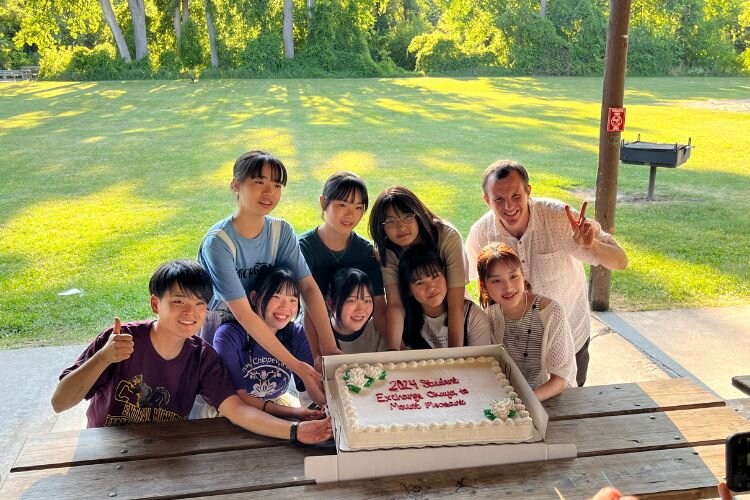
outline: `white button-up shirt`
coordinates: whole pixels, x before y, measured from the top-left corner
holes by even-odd
[[[590,309],[588,299],[588,286],[582,262],[592,265],[600,264],[590,250],[577,245],[572,237],[572,229],[564,209],[565,204],[558,200],[542,198],[534,199],[529,197],[529,223],[523,235],[518,239],[508,232],[491,210],[471,227],[466,243],[471,279],[477,279],[477,257],[482,247],[491,242],[502,242],[512,247],[517,253],[521,261],[523,274],[534,292],[550,297],[560,303],[566,313],[574,340],[576,352],[581,349],[590,336]],[[615,243],[614,237],[603,231],[598,223],[592,220],[592,224],[599,235],[599,240],[608,243]]]

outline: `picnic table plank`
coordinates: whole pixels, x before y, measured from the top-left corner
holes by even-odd
[[[739,415],[746,419],[750,419],[750,398],[739,398],[739,399],[726,400],[727,405]]]
[[[304,457],[313,454],[321,454],[321,450],[288,445],[280,447],[210,453],[197,455],[70,467],[17,472],[9,475],[0,491],[0,498],[51,499],[109,498],[114,496],[119,500],[131,498],[174,498],[204,494],[247,492],[279,487],[313,483],[304,478]]]
[[[742,376],[736,376],[732,377],[732,384],[741,391],[746,394],[750,396],[750,375],[746,375]]]
[[[254,434],[236,426],[224,418],[185,421],[178,426],[171,423],[96,428],[81,430],[30,435],[10,472],[78,465],[139,460],[146,458],[162,458],[211,452],[223,450],[236,450],[287,445],[285,441]]]
[[[717,478],[712,468],[716,468],[716,458],[724,448],[720,446],[699,447],[712,462],[709,466],[694,449],[686,448],[662,451],[651,451],[614,455],[466,469],[338,483],[303,485],[253,493],[253,499],[319,499],[332,500],[358,498],[378,499],[403,498],[418,498],[422,499],[470,496],[474,498],[513,498],[555,500],[560,498],[554,487],[567,499],[590,498],[601,488],[611,483],[625,494],[638,495],[640,499],[695,499],[716,497]],[[239,500],[248,497],[241,495],[229,494],[209,497],[215,500]]]
[[[678,379],[660,380],[636,383],[615,384],[568,389],[562,394],[544,402],[543,405],[549,416],[551,421],[578,418],[652,412],[711,407],[726,406],[723,400],[697,385],[690,379]]]
[[[576,443],[579,457],[603,455],[704,445],[723,444],[727,436],[735,432],[750,431],[750,421],[745,419],[731,408],[723,407],[634,414],[581,419],[575,419],[551,422],[548,427],[545,443],[552,444]]]

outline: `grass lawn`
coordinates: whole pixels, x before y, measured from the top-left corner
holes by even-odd
[[[486,209],[481,197],[480,174],[495,158],[516,158],[530,169],[534,195],[555,197],[579,206],[583,199],[593,200],[596,180],[601,78],[411,78],[375,80],[255,80],[184,82],[153,81],[86,83],[25,82],[0,85],[0,347],[85,342],[119,315],[125,320],[149,317],[147,281],[156,266],[167,259],[193,257],[207,228],[234,209],[229,184],[233,160],[244,151],[259,148],[275,152],[290,169],[290,182],[274,214],[288,219],[299,232],[319,223],[318,197],[325,177],[337,170],[355,170],[367,180],[372,199],[386,186],[400,182],[416,191],[433,211],[457,225],[463,236]],[[644,202],[649,175],[647,167],[620,165],[616,236],[630,256],[629,270],[613,274],[611,307],[622,310],[716,306],[750,302],[750,78],[631,78],[626,81],[626,140],[668,142],[692,140],[696,148],[687,164],[677,169],[658,169],[655,202]],[[58,296],[72,287],[84,290],[82,295]]]

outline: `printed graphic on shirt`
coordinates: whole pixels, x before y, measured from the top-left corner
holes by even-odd
[[[153,388],[144,382],[142,373],[127,380],[121,380],[118,385],[114,399],[123,404],[122,415],[107,415],[105,419],[105,426],[111,426],[150,422],[166,422],[185,419],[180,415],[164,408],[170,402],[170,393],[166,388],[162,387]]]
[[[251,268],[240,268],[236,270],[237,274],[240,279],[246,279],[251,277],[256,276],[262,272],[265,268],[271,267],[271,264],[267,263],[257,263]]]
[[[273,399],[285,393],[288,387],[291,373],[286,365],[280,362],[275,357],[253,357],[242,369],[242,377],[248,381],[249,394],[256,397],[264,399]]]

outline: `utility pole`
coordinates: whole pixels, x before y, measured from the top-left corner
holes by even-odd
[[[631,6],[631,0],[610,0],[610,6],[600,126],[600,137],[595,209],[596,217],[603,230],[610,233],[614,233],[621,133],[624,128],[624,111],[623,107],[625,75],[627,56],[629,22]],[[590,277],[591,281],[590,289],[592,309],[596,311],[608,311],[611,283],[611,272],[602,266],[591,267]]]

